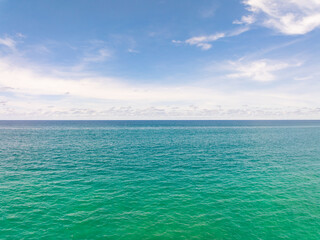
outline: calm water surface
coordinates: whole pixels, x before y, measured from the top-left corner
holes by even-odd
[[[0,121],[0,239],[178,239],[320,239],[320,121]]]

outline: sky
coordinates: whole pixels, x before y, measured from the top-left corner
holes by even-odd
[[[110,0],[0,0],[0,119],[7,120],[12,119],[101,120],[116,119],[230,119],[320,119],[320,0]]]

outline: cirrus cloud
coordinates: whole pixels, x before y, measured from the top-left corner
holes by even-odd
[[[5,38],[0,38],[0,45],[6,46],[7,47],[13,50],[14,50],[16,45],[16,41],[13,39],[9,37],[3,37]]]
[[[185,43],[189,45],[193,46],[193,45],[202,49],[203,50],[209,50],[212,46],[212,44],[211,43],[218,40],[223,38],[236,36],[241,34],[249,30],[249,28],[247,27],[242,27],[244,28],[240,28],[227,32],[221,32],[209,35],[205,35],[192,37],[184,41],[176,40],[172,40],[173,43],[178,44]]]
[[[261,59],[253,61],[248,62],[238,61],[230,62],[230,65],[235,73],[228,74],[227,77],[232,78],[237,78],[246,79],[259,82],[268,82],[273,81],[277,79],[277,71],[283,70],[287,68],[301,65],[301,63],[289,63],[285,62],[266,59]]]
[[[266,27],[274,29],[283,34],[288,35],[298,35],[305,34],[319,27],[320,27],[320,0],[285,0],[287,1],[279,0],[244,0],[242,4],[246,5],[248,10],[250,14],[241,18],[241,20],[236,21],[233,23],[240,24],[251,24],[255,22],[259,22]]]

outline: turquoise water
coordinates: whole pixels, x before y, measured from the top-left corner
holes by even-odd
[[[0,239],[223,239],[320,239],[320,121],[0,121]]]

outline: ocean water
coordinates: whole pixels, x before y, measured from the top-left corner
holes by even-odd
[[[181,239],[316,239],[320,239],[320,121],[0,121],[0,239]]]

